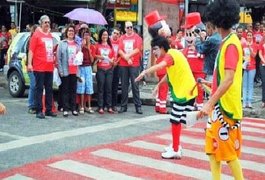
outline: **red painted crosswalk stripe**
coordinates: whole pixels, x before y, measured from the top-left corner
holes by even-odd
[[[0,173],[0,179],[10,179],[14,178],[25,179],[36,179],[40,180],[45,179],[53,180],[74,179],[104,179],[109,176],[109,179],[128,179],[132,180],[143,179],[211,179],[211,174],[209,168],[208,158],[204,153],[204,132],[205,122],[200,122],[194,128],[182,130],[181,143],[184,149],[184,154],[182,160],[169,160],[161,159],[161,154],[164,146],[170,144],[171,138],[170,129],[147,135],[124,140],[109,144],[86,148],[79,151],[32,163]],[[264,130],[263,126],[258,127],[257,124],[265,125],[265,122],[261,119],[253,119],[247,118],[244,126],[247,130],[242,132],[246,137],[243,143],[243,147],[241,160],[243,169],[244,176],[249,179],[262,179],[265,175],[265,143],[262,139],[265,135],[261,130]],[[224,165],[222,171],[222,178],[227,179],[233,178],[227,165]]]

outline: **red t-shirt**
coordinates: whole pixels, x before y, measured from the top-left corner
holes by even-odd
[[[112,48],[108,45],[97,44],[96,47],[96,49],[95,54],[98,55],[103,56],[105,59],[100,62],[98,62],[97,67],[101,69],[108,69],[112,68],[112,64],[110,63],[109,59],[112,59],[114,56],[114,52],[113,48]]]
[[[156,71],[157,76],[164,76],[166,73],[166,68],[161,69]],[[157,58],[156,63],[157,64],[158,64],[163,61],[165,61],[164,57],[165,59],[167,57],[165,57],[166,56]]]
[[[129,36],[125,34],[122,37],[121,35],[119,46],[119,50],[121,50],[125,53],[129,53],[133,51],[133,50],[137,48],[141,51],[142,47],[142,38],[137,34],[135,33],[131,36]],[[133,64],[131,66],[135,67],[140,66],[141,54],[140,52],[131,57]],[[122,58],[120,60],[120,64],[118,65],[122,66],[127,67],[125,66],[130,66],[126,60]]]
[[[74,60],[77,53],[77,43],[76,45],[75,41],[67,41],[68,45],[68,58],[69,56],[68,63],[68,68],[69,74],[76,74],[77,72],[77,67],[78,66],[74,65]]]
[[[8,43],[11,37],[11,34],[9,32],[3,33],[0,32],[0,48],[1,46],[0,50],[1,48],[4,49],[8,49],[9,46]]]
[[[29,50],[32,51],[33,55],[33,69],[34,71],[43,72],[53,72],[54,66],[53,47],[54,46],[52,36],[50,33],[45,34],[40,31],[35,31],[33,35],[30,40]]]
[[[253,31],[253,36],[254,40],[256,43],[260,43],[261,42],[263,37],[262,32],[258,31]]]
[[[117,60],[119,47],[119,42],[120,42],[118,38],[115,42],[111,37],[111,41],[113,49],[115,54],[115,57]]]
[[[235,45],[229,45],[225,53],[225,69],[226,69],[234,70],[235,72],[238,63],[239,57],[238,51]],[[216,91],[218,87],[217,78],[217,70],[215,67],[214,71],[213,76],[212,95]]]
[[[83,56],[83,62],[81,66],[91,66],[92,64],[92,62],[90,58],[90,53],[91,53],[92,56],[94,56],[95,52],[95,47],[94,45],[90,45],[90,51],[89,53],[89,50],[88,49],[84,47],[82,48]]]
[[[162,61],[165,61],[167,64],[166,68],[167,67],[169,67],[173,65],[174,63],[173,57],[171,55],[167,54],[165,54],[165,55],[161,57]]]
[[[245,42],[242,46],[243,50],[243,54],[245,58],[244,60],[247,61],[245,60],[249,60],[249,62],[246,69],[249,70],[257,69],[256,68],[256,60],[254,56],[253,58],[250,54],[250,50],[247,44]],[[255,54],[256,52],[257,54],[258,48],[257,44],[253,42],[250,47],[251,47],[252,50]]]
[[[182,51],[184,55],[187,59],[191,69],[193,73],[203,73],[203,69],[204,57],[203,55],[198,53],[197,51],[192,49],[193,48],[186,47],[188,48],[186,48]]]

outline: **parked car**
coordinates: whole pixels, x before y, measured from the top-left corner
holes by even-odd
[[[26,62],[27,56],[26,49],[29,42],[30,34],[30,32],[21,32],[23,33],[18,33],[13,40],[8,50],[7,55],[7,65],[4,66],[4,74],[5,74],[8,81],[8,89],[11,96],[15,97],[19,97],[23,96],[25,91],[29,86],[29,78],[27,72]],[[52,33],[53,40],[54,44],[57,44],[60,40],[60,33]]]

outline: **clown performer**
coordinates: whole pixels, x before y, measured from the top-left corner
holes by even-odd
[[[204,55],[203,55],[199,53],[198,52],[195,47],[196,35],[200,36],[197,34],[197,30],[199,30],[196,25],[197,25],[202,22],[201,21],[200,13],[196,12],[195,12],[187,14],[185,20],[185,25],[182,27],[186,29],[186,34],[185,38],[187,47],[182,50],[184,51],[182,51],[184,55],[187,59],[194,77],[196,80],[200,78],[205,78],[205,75],[203,71]],[[203,104],[203,100],[204,92],[201,86],[198,86],[198,95],[196,99],[195,105],[196,109],[200,110],[202,108]]]
[[[149,27],[149,32],[154,39],[151,42],[152,52],[156,58],[160,60],[160,62],[153,66],[141,72],[141,74],[134,81],[140,81],[146,74],[150,74],[157,71],[162,69],[166,69],[166,73],[163,77],[159,82],[154,90],[154,94],[156,94],[161,84],[167,83],[170,84],[170,89],[173,100],[173,106],[170,118],[171,125],[172,131],[172,139],[173,143],[167,147],[164,148],[164,152],[161,154],[162,158],[170,159],[175,158],[180,159],[182,156],[182,148],[180,144],[181,123],[186,124],[186,113],[194,110],[193,104],[197,95],[197,91],[196,82],[191,71],[188,63],[184,55],[179,51],[175,49],[170,49],[169,40],[166,38],[170,31],[165,21],[161,18],[157,18],[158,11],[157,13],[150,12],[145,18],[146,21]],[[193,93],[189,93],[193,90],[194,89]]]
[[[241,100],[242,80],[242,65],[243,55],[241,43],[236,34],[232,32],[232,26],[238,23],[240,16],[239,18],[240,7],[237,0],[215,0],[207,6],[205,11],[207,20],[215,25],[222,38],[222,42],[216,58],[212,86],[212,93],[209,100],[204,105],[198,115],[200,117],[207,115],[212,119],[208,124],[206,131],[206,140],[205,151],[209,158],[212,175],[212,179],[221,179],[221,161],[226,161],[234,177],[234,179],[239,180],[243,179],[243,174],[241,165],[238,158],[240,157],[242,142],[242,137],[240,123],[242,119],[242,104]]]
[[[160,16],[157,10],[150,12],[149,14],[145,16],[145,20],[148,26],[148,30],[150,34],[153,38],[159,35],[165,37],[169,37],[171,36],[171,32],[169,27],[164,19],[165,17]],[[167,101],[168,91],[169,89],[168,84],[166,81],[159,86],[158,92],[156,96],[156,100],[155,111],[158,113],[163,114],[167,114],[168,112],[166,107]],[[156,74],[159,80],[160,82],[166,74],[166,68],[164,68],[156,71]],[[156,62],[154,63],[158,64],[164,59],[160,58],[156,58],[151,55],[152,58],[155,58]]]

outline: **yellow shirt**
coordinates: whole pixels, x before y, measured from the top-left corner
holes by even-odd
[[[232,33],[234,34],[231,34],[224,40],[223,45],[219,53],[218,54],[216,64],[217,75],[217,79],[218,87],[225,77],[225,53],[228,46],[232,44],[235,45],[238,51],[238,61],[234,76],[233,83],[225,93],[220,99],[218,103],[219,103],[221,109],[225,114],[225,115],[234,120],[241,120],[243,112],[242,111],[241,95],[242,85],[242,67],[243,55],[241,43],[236,34]]]
[[[196,86],[195,88],[196,82],[193,75],[189,65],[188,62],[185,57],[180,51],[172,49],[170,49],[167,54],[171,55],[173,59],[174,63],[171,67],[167,67],[167,75],[170,89],[171,93],[173,99],[175,103],[183,104],[196,97],[198,93],[197,87]],[[193,93],[192,91],[195,86]]]

